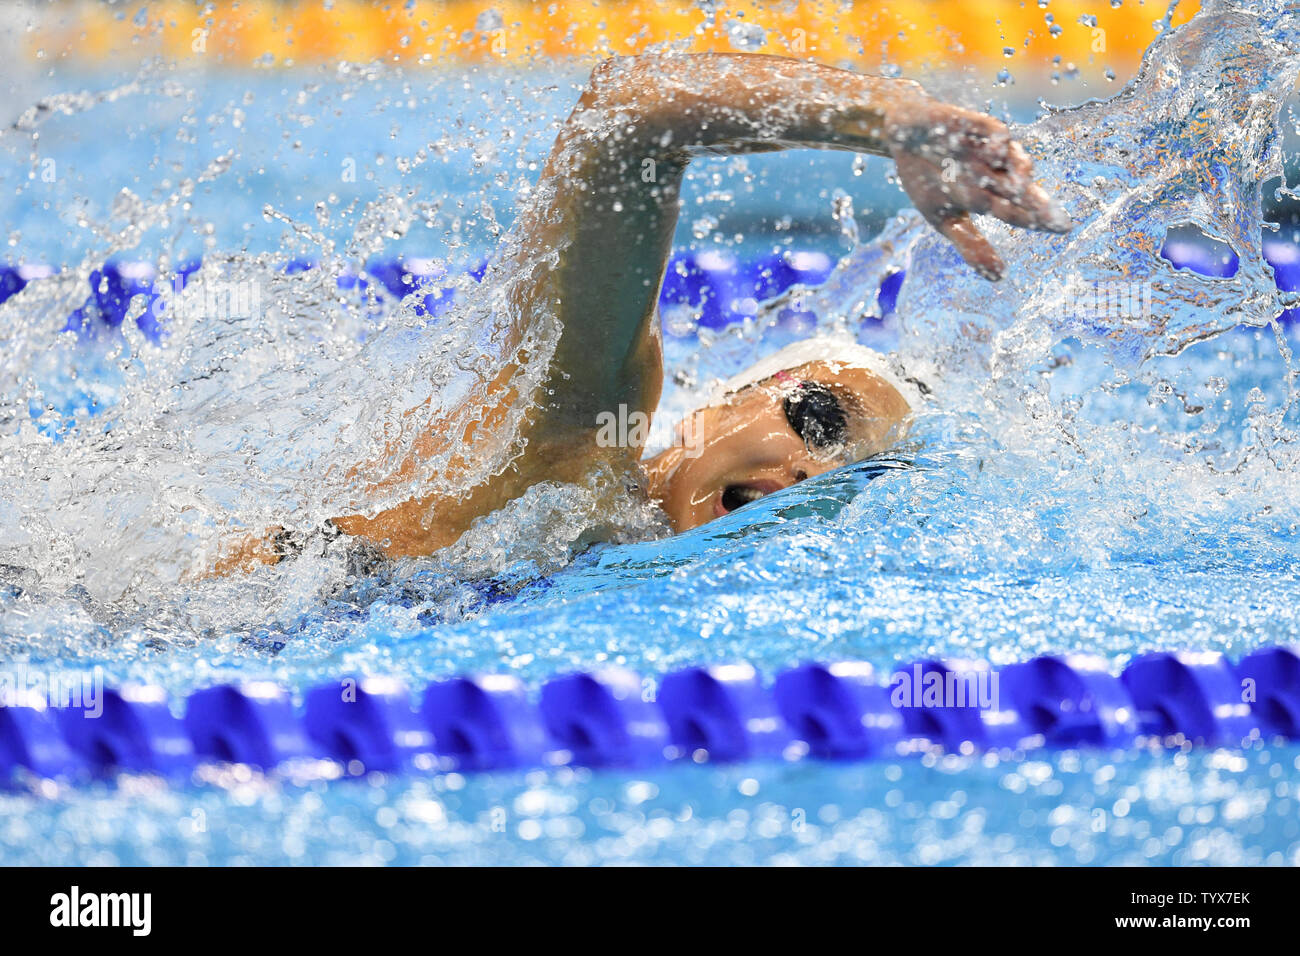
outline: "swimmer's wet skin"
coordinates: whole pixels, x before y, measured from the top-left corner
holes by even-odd
[[[1067,216],[1032,179],[1032,162],[1001,121],[937,101],[911,81],[868,76],[798,60],[754,53],[614,58],[599,65],[554,145],[530,206],[519,216],[509,253],[494,265],[495,274],[515,276],[513,304],[523,316],[555,310],[563,327],[539,401],[522,428],[525,448],[510,469],[461,498],[419,497],[370,517],[354,514],[333,519],[338,530],[376,545],[391,557],[426,555],[456,541],[475,519],[501,507],[540,481],[577,482],[603,466],[646,489],[679,532],[696,526],[796,482],[888,448],[911,411],[905,388],[868,362],[848,361],[837,348],[763,375],[695,412],[684,425],[693,437],[690,450],[679,445],[642,462],[642,447],[604,448],[596,441],[598,416],[616,408],[653,415],[662,389],[663,369],[657,299],[671,248],[684,169],[693,156],[766,152],[800,147],[849,151],[893,157],[902,185],[917,208],[981,276],[996,281],[1004,266],[969,216],[988,213],[1014,226],[1062,233],[1071,227]],[[523,353],[489,385],[489,406],[480,423],[457,436],[430,429],[409,459],[398,463],[392,480],[410,479],[421,458],[456,441],[471,458],[477,443],[488,441],[521,399],[514,378],[528,357]],[[219,563],[219,571],[282,560],[285,549],[258,540],[246,542]],[[647,160],[655,174],[646,182]]]

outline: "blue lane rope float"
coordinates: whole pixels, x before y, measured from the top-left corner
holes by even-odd
[[[668,725],[661,710],[645,693],[645,684],[637,674],[622,668],[606,668],[599,671],[560,676],[546,683],[541,690],[539,709],[546,735],[563,750],[572,754],[575,762],[588,766],[643,766],[662,761],[670,740]]]
[[[719,666],[690,668],[665,675],[658,693],[658,701],[667,723],[671,743],[676,752],[692,754],[702,751],[723,762],[780,757],[793,739],[788,721],[778,710],[775,699],[765,691],[756,671],[748,664],[729,664]]]
[[[1256,651],[1244,659],[1238,669],[1239,677],[1255,681],[1256,701],[1253,713],[1267,732],[1295,739],[1300,738],[1300,657],[1292,648],[1274,647]]]
[[[437,751],[468,771],[536,766],[543,761],[547,746],[542,716],[534,709],[522,683],[515,676],[487,675],[478,677],[462,677],[430,683],[423,694],[421,712],[425,726],[431,731]]]
[[[1002,670],[1002,687],[1016,713],[1021,716],[1030,732],[1042,736],[1047,745],[1065,747],[1085,745],[1100,746],[1127,746],[1137,734],[1137,717],[1132,703],[1120,679],[1109,672],[1100,660],[1084,656],[1051,657],[1046,655]]]
[[[267,770],[286,760],[309,755],[312,751],[312,746],[285,690],[270,682],[250,682],[239,688],[225,684],[201,690],[189,696],[183,724],[192,742],[196,757],[224,762],[241,763]]]
[[[314,688],[306,693],[303,720],[307,736],[318,747],[318,753],[348,766],[356,764],[373,770],[397,771],[415,754],[432,752],[433,736],[410,705],[409,692],[404,684],[392,678],[372,677],[368,678],[346,678],[338,684]]]
[[[814,250],[790,251],[744,260],[729,251],[709,250],[674,255],[667,268],[660,298],[661,310],[688,308],[704,328],[719,328],[755,316],[758,306],[797,285],[816,287],[829,276],[835,263],[829,255]],[[166,327],[166,302],[161,302],[155,269],[147,263],[107,263],[89,276],[90,292],[85,302],[66,318],[65,331],[88,332],[99,326],[118,329],[126,319],[135,296],[144,296],[144,306],[136,321],[145,336],[157,342]],[[370,261],[361,274],[346,272],[334,277],[338,289],[363,294],[372,288],[394,302],[418,292],[415,308],[418,315],[436,318],[446,313],[456,298],[445,267],[431,259],[407,258]],[[1166,238],[1160,254],[1172,264],[1212,277],[1230,277],[1238,271],[1239,257],[1226,246],[1182,238]],[[1266,236],[1262,249],[1280,290],[1300,291],[1300,244]],[[48,266],[0,266],[0,304],[23,290],[31,281],[54,274]],[[887,275],[878,290],[877,305],[882,317],[893,313],[906,274],[900,270]],[[170,282],[183,285],[200,266],[198,259],[182,263]],[[295,259],[285,264],[284,273],[293,275],[319,267],[313,260]],[[795,302],[784,307],[782,320],[796,320],[811,316]],[[478,281],[484,276],[486,261],[467,272]],[[1300,315],[1300,309],[1288,309],[1279,317],[1288,321]]]
[[[70,706],[54,708],[55,723],[72,753],[85,766],[96,773],[113,769],[169,775],[184,771],[194,763],[194,748],[182,722],[171,713],[166,695],[159,687],[135,686],[119,689],[105,688],[97,701],[83,700]]]
[[[921,661],[898,668],[887,681],[865,662],[806,664],[784,670],[769,688],[747,663],[685,668],[652,680],[618,667],[558,676],[544,683],[536,701],[514,675],[492,675],[436,680],[415,701],[405,683],[390,677],[350,677],[308,689],[298,709],[285,689],[266,682],[218,685],[191,693],[179,718],[161,688],[140,685],[109,690],[67,706],[12,692],[0,708],[0,776],[12,782],[18,773],[70,780],[100,778],[120,770],[180,779],[204,763],[243,763],[269,771],[302,758],[332,762],[344,774],[414,770],[494,771],[556,766],[645,768],[681,760],[743,761],[811,758],[837,761],[893,759],[937,749],[951,753],[1125,747],[1141,744],[1237,746],[1251,739],[1300,738],[1300,647],[1270,647],[1253,652],[1234,665],[1219,652],[1153,653],[1137,657],[1117,676],[1098,657],[1051,655],[997,669],[982,661]]]
[[[887,756],[905,737],[903,715],[889,703],[889,689],[880,684],[872,667],[862,662],[841,662],[834,664],[805,664],[786,671],[776,678],[773,693],[778,709],[796,737],[806,742],[812,756],[822,759],[869,759]]]

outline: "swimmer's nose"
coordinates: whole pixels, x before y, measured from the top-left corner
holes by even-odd
[[[810,456],[801,456],[791,462],[788,470],[790,483],[796,483],[823,473],[832,469],[833,465],[816,459]]]

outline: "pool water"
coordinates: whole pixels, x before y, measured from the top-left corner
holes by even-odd
[[[453,276],[488,255],[572,98],[569,77],[477,75],[397,94],[410,76],[283,77],[250,92],[175,76],[147,78],[143,101],[176,109],[130,120],[120,148],[105,150],[85,133],[121,100],[48,119],[40,147],[69,167],[51,200],[59,220],[33,213],[34,185],[4,192],[25,258],[65,268],[0,305],[13,340],[1,367],[0,653],[6,661],[162,685],[173,697],[232,678],[270,678],[298,692],[348,673],[399,675],[413,690],[448,674],[510,672],[534,689],[555,673],[618,663],[653,679],[684,664],[750,661],[768,678],[799,660],[866,660],[882,668],[926,657],[981,658],[1000,666],[1044,653],[1089,651],[1119,668],[1146,650],[1216,649],[1236,658],[1259,646],[1300,643],[1300,495],[1294,358],[1300,327],[1275,318],[1294,305],[1262,257],[1264,183],[1282,174],[1280,125],[1299,65],[1296,16],[1280,4],[1249,11],[1211,2],[1195,20],[1156,41],[1143,74],[1113,101],[1043,113],[1020,132],[1079,226],[1066,238],[989,230],[1010,266],[1002,284],[981,283],[907,211],[855,243],[837,186],[858,206],[902,207],[881,163],[855,177],[851,157],[799,154],[700,164],[692,174],[679,252],[723,250],[742,260],[794,248],[832,252],[840,265],[825,283],[771,304],[745,324],[699,329],[689,308],[667,315],[668,415],[688,409],[711,381],[814,326],[842,329],[899,355],[936,393],[894,453],[799,484],[689,533],[667,538],[651,514],[628,504],[621,542],[582,549],[595,500],[584,488],[547,487],[446,553],[355,577],[335,557],[304,558],[233,580],[184,583],[168,560],[174,546],[278,514],[313,522],[343,494],[316,451],[348,436],[327,427],[366,402],[416,389],[427,337],[456,336],[453,311],[432,319],[337,291],[337,273],[377,255],[436,256]],[[844,765],[806,760],[666,766],[652,771],[547,770],[474,774],[412,772],[338,781],[211,765],[187,783],[130,775],[82,785],[28,780],[0,795],[0,863],[693,863],[1300,864],[1300,746],[1260,739],[1241,748],[1140,749],[927,756]],[[59,335],[67,315],[86,299],[88,272],[112,257],[174,265],[199,255],[213,275],[260,281],[266,315],[181,323],[169,344],[152,344],[131,317],[118,328]],[[1220,278],[1177,269],[1158,254],[1168,228],[1187,224],[1231,248],[1239,266]],[[1149,282],[1150,309],[1124,317],[1082,304],[1077,289],[1107,289]],[[383,140],[385,161],[316,206],[322,174]],[[467,314],[492,316],[492,272],[456,287]],[[47,154],[9,133],[4,161],[10,181]],[[906,269],[895,312],[881,318],[876,295],[882,279]],[[407,114],[436,99],[448,129],[416,127]],[[804,230],[783,223],[789,210],[819,224]],[[286,275],[294,257],[323,265]],[[123,181],[141,201],[113,199]]]

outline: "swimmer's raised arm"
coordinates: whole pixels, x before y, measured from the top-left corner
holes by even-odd
[[[936,101],[911,81],[870,76],[783,57],[752,54],[701,54],[682,56],[640,56],[605,61],[592,73],[591,82],[556,140],[532,205],[520,218],[523,256],[558,255],[556,266],[525,292],[521,305],[556,307],[564,328],[554,363],[551,406],[538,424],[542,431],[593,428],[596,414],[623,406],[650,415],[656,406],[663,381],[656,304],[678,214],[678,195],[683,172],[692,156],[767,151],[802,147],[853,151],[894,157],[902,184],[917,207],[984,277],[998,279],[1003,265],[968,215],[987,212],[1017,226],[1057,231],[1068,229],[1068,220],[1031,178],[1032,163],[1004,125],[994,118]]]
[[[529,321],[549,312],[563,325],[545,384],[521,428],[522,451],[508,468],[457,497],[418,496],[374,514],[339,515],[332,528],[371,541],[392,556],[427,554],[454,541],[478,518],[513,500],[539,481],[580,481],[601,460],[617,469],[637,469],[643,448],[634,440],[613,449],[596,439],[601,415],[641,414],[648,423],[659,401],[663,373],[657,302],[677,220],[682,175],[692,156],[810,148],[833,149],[892,156],[903,186],[919,210],[983,276],[997,279],[1003,264],[970,220],[970,213],[990,213],[1016,226],[1064,231],[1069,222],[1031,178],[1031,162],[1003,124],[991,117],[937,102],[911,81],[873,77],[811,63],[767,55],[702,54],[685,56],[641,56],[607,61],[598,67],[559,135],[530,202],[487,280],[502,279],[518,320],[517,358],[488,383],[484,414],[466,429],[436,424],[402,461],[382,463],[390,484],[410,484],[425,458],[454,445],[463,461],[473,462],[529,396],[518,392],[518,372],[535,359],[522,347]],[[218,570],[276,562],[283,554],[283,533],[243,541]],[[372,494],[391,494],[391,488],[374,486]]]

